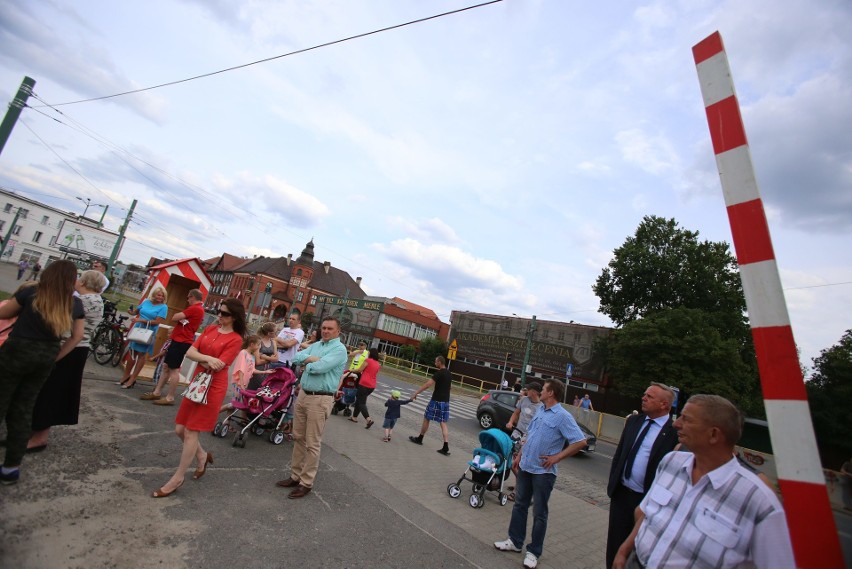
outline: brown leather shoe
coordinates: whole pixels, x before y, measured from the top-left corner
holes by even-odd
[[[276,482],[276,486],[287,488],[291,488],[299,486],[300,482],[291,478],[281,480]]]
[[[301,498],[305,496],[311,492],[311,488],[303,486],[304,485],[300,485],[288,494],[288,499],[296,499]]]
[[[157,400],[163,397],[161,395],[157,395],[152,392],[148,392],[143,394],[140,397],[141,400]]]

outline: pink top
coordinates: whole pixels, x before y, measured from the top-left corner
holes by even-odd
[[[375,389],[377,382],[377,375],[380,368],[380,363],[376,359],[368,358],[365,366],[361,373],[359,384],[360,387]]]
[[[234,366],[231,374],[232,382],[237,384],[241,389],[245,389],[249,380],[255,372],[255,358],[246,350],[242,350],[237,356],[234,362]],[[242,372],[242,376],[241,379],[238,372]]]

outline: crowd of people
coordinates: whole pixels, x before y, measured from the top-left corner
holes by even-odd
[[[642,397],[641,413],[629,415],[614,455],[607,490],[611,499],[606,557],[607,569],[679,566],[739,567],[748,562],[759,568],[795,566],[783,509],[771,486],[733,453],[742,431],[743,417],[731,402],[716,395],[692,395],[675,421],[671,418],[674,390],[662,383],[652,382]],[[367,405],[381,366],[378,351],[362,342],[350,353],[340,341],[340,323],[334,316],[321,319],[317,334],[304,335],[299,312],[293,311],[280,332],[271,321],[260,326],[257,335],[247,335],[246,312],[240,299],[228,298],[218,308],[216,321],[195,337],[203,318],[201,290],[189,290],[184,308],[169,317],[165,288],[154,287],[145,301],[131,311],[133,328],[151,330],[168,323],[173,330],[162,354],[165,370],[153,390],[140,397],[157,405],[173,405],[183,358],[197,363],[192,382],[204,375],[205,399],[182,398],[175,417],[175,432],[182,444],[175,472],[150,495],[156,499],[171,496],[183,485],[190,467],[192,480],[201,480],[215,457],[201,444],[200,433],[212,431],[224,410],[229,387],[256,389],[267,375],[284,366],[299,373],[299,384],[292,412],[293,447],[289,477],[275,483],[289,490],[289,499],[303,498],[313,490],[318,475],[325,423],[353,376],[356,388],[351,422],[363,417],[369,430],[374,423]],[[17,483],[25,453],[45,450],[52,426],[77,424],[83,371],[92,335],[103,315],[102,291],[109,285],[101,270],[88,270],[79,275],[70,261],[54,261],[0,305],[0,324],[13,322],[0,349],[0,416],[6,423],[5,457],[0,472],[0,483]],[[507,539],[493,543],[499,551],[525,552],[523,567],[534,569],[543,551],[548,519],[548,504],[561,461],[585,448],[586,438],[573,416],[563,405],[565,384],[557,380],[522,385],[517,407],[506,426],[521,442],[512,458],[513,504]],[[401,408],[431,388],[432,392],[419,433],[408,440],[421,446],[432,422],[439,423],[443,446],[436,451],[448,456],[451,378],[443,356],[435,358],[435,373],[406,400],[394,389],[385,404],[383,441],[390,442]],[[119,386],[132,389],[145,362],[152,359],[154,342],[132,341]],[[573,402],[581,416],[594,409],[588,395]],[[530,507],[532,511],[532,531],[527,531]]]

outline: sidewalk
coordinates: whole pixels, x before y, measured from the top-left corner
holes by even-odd
[[[445,489],[461,475],[476,441],[451,438],[452,455],[446,458],[434,452],[440,444],[437,431],[428,433],[423,447],[409,443],[406,435],[416,431],[422,417],[404,411],[391,443],[382,443],[380,423],[368,430],[334,415],[328,419],[320,473],[314,492],[302,500],[291,501],[273,483],[287,475],[292,442],[275,446],[264,437],[250,436],[245,449],[231,447],[232,437],[221,439],[202,434],[202,444],[216,457],[203,481],[188,480],[173,497],[154,501],[148,494],[171,476],[179,457],[180,445],[172,430],[176,407],[158,407],[137,399],[150,383],[125,391],[114,385],[120,370],[89,362],[86,369],[79,426],[53,428],[47,451],[26,456],[19,484],[0,488],[0,565],[19,568],[68,567],[92,569],[102,567],[281,567],[307,563],[315,567],[379,568],[394,567],[521,567],[522,554],[496,552],[491,543],[505,538],[512,504],[503,507],[489,494],[483,508],[473,509],[467,503],[471,485],[464,482],[460,499],[451,499]],[[603,564],[607,517],[606,511],[555,490],[551,499],[548,535],[539,568],[600,568]]]

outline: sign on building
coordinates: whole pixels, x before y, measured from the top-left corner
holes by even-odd
[[[78,255],[85,254],[106,259],[110,257],[118,239],[118,234],[73,221],[65,220],[62,225],[56,240],[56,245],[61,251]]]

